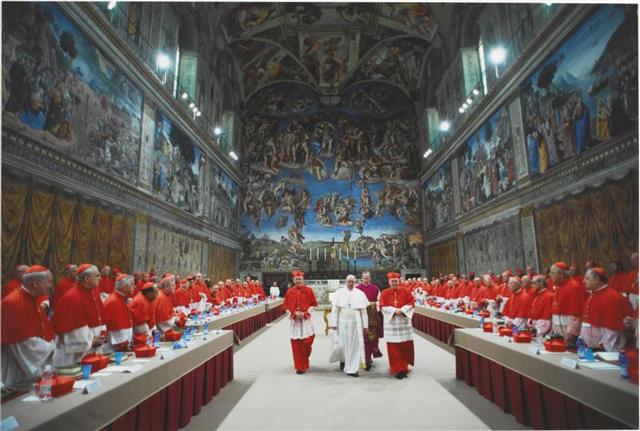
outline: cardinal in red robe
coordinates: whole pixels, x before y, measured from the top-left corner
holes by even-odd
[[[309,367],[309,360],[315,335],[313,326],[311,322],[311,315],[315,307],[317,307],[317,301],[313,291],[310,287],[304,285],[304,273],[300,271],[293,271],[292,274],[294,283],[293,287],[287,290],[284,301],[283,308],[288,315],[290,324],[289,329],[295,370],[297,374],[303,374]]]
[[[102,354],[102,346],[106,341],[106,327],[104,323],[104,308],[98,292],[98,287],[100,280],[98,268],[91,264],[83,264],[78,267],[78,281],[58,302],[54,311],[53,322],[54,330],[58,336],[56,340],[57,350],[52,364],[56,367],[68,367],[77,364],[85,355],[91,351]]]
[[[392,272],[387,274],[389,281],[390,287],[382,291],[379,298],[379,305],[383,314],[384,336],[386,341],[390,368],[391,373],[398,379],[406,378],[409,372],[409,365],[414,365],[414,352],[412,319],[415,303],[413,296],[405,289],[398,288],[398,282],[400,278],[400,274]]]
[[[76,282],[77,272],[77,266],[73,264],[67,264],[64,269],[63,278],[59,281],[55,287],[51,300],[51,307],[55,310],[55,305],[58,300],[68,291],[74,286]]]
[[[21,285],[21,278],[24,273],[28,270],[29,266],[25,265],[17,265],[15,271],[13,280],[12,279],[2,287],[1,295],[3,299],[5,297],[14,290],[17,290]]]
[[[169,274],[164,277],[159,284],[160,291],[157,298],[153,302],[153,310],[157,327],[163,335],[169,330],[172,329],[175,323],[174,310],[175,278],[173,275]]]
[[[19,389],[29,389],[31,385],[40,375],[45,365],[51,364],[55,350],[54,335],[51,325],[44,311],[38,302],[38,298],[47,293],[52,283],[52,275],[48,269],[37,264],[24,271],[21,280],[21,286],[17,289],[12,290],[2,301],[0,307],[2,311],[1,334],[2,380],[5,385]]]
[[[551,330],[552,308],[554,293],[547,285],[546,278],[541,275],[534,276],[532,284],[534,289],[535,289],[531,304],[529,316],[528,327],[536,329],[536,335],[545,335]]]
[[[625,345],[626,339],[624,319],[631,314],[630,306],[627,300],[616,290],[607,284],[607,275],[604,269],[596,267],[587,271],[584,280],[589,295],[584,304],[582,315],[582,323],[580,335],[588,347],[614,352],[618,351]]]
[[[115,279],[111,277],[111,268],[108,266],[104,266],[100,272],[101,276],[99,287],[98,286],[100,295],[103,300],[114,291],[115,287]]]
[[[135,295],[132,301],[128,304],[131,314],[134,335],[139,334],[145,334],[149,336],[155,327],[155,316],[153,308],[153,303],[159,294],[157,287],[154,283],[148,282],[142,286],[141,291]]]
[[[133,277],[129,275],[120,273],[116,278],[115,289],[104,302],[105,318],[107,329],[108,342],[112,350],[117,351],[127,351],[133,336],[133,323],[130,310],[125,300],[132,294],[135,287]]]
[[[568,344],[572,344],[576,339],[580,330],[580,322],[583,307],[586,296],[584,289],[574,280],[569,275],[569,265],[563,262],[557,262],[551,266],[550,272],[554,287],[554,297],[552,309],[552,317],[553,331],[564,336],[565,340]]]
[[[504,308],[503,314],[507,319],[508,325],[514,326],[522,328],[526,327],[530,313],[531,303],[531,298],[527,292],[522,286],[521,278],[517,277],[510,277],[507,284],[511,293],[507,302]]]

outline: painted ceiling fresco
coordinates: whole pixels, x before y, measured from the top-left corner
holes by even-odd
[[[389,83],[409,94],[417,88],[427,50],[436,37],[437,23],[429,6],[422,3],[244,3],[229,5],[223,32],[228,51],[232,53],[243,84],[242,90],[245,102],[257,90],[276,82],[287,81],[298,81],[313,88],[319,95],[342,95],[361,81],[379,81]]]

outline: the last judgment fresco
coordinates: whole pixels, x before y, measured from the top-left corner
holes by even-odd
[[[309,270],[354,269],[418,268],[422,267],[420,226],[421,222],[419,187],[415,176],[417,165],[415,158],[415,116],[404,113],[385,112],[384,119],[362,114],[362,108],[328,108],[320,105],[311,94],[287,92],[287,97],[270,87],[261,97],[259,107],[253,111],[250,104],[244,123],[245,154],[249,161],[243,170],[248,176],[241,200],[243,241],[242,270],[285,271],[295,266]],[[359,98],[364,94],[361,90],[352,92]],[[347,104],[355,96],[346,95]]]

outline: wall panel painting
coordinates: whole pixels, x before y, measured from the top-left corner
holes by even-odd
[[[581,154],[586,149],[615,138],[634,129],[638,117],[637,38],[628,36],[637,34],[637,13],[635,5],[610,5],[601,6],[521,85],[521,92],[525,132],[527,142],[529,169],[531,174],[543,173],[557,164]]]
[[[6,4],[3,10],[2,72],[4,81],[2,86],[3,120],[7,124],[14,124],[22,129],[22,133],[90,166],[130,181],[137,181],[138,171],[143,95],[119,69],[52,3],[15,2]]]
[[[203,206],[202,195],[203,186],[202,182],[205,159],[200,149],[182,130],[175,126],[169,118],[159,110],[156,110],[156,122],[153,152],[153,184],[152,189],[155,194],[163,200],[180,208],[194,215],[201,215]]]
[[[454,214],[454,207],[453,184],[451,169],[451,161],[447,161],[425,182],[424,187],[425,228],[426,229],[434,229],[451,220]]]
[[[211,182],[211,206],[209,214],[213,222],[229,231],[236,232],[238,228],[238,200],[239,190],[238,186],[223,170],[216,166],[212,167]]]
[[[460,175],[460,189],[461,207],[463,212],[468,211],[495,198],[513,188],[516,182],[515,164],[509,114],[506,106],[502,106],[468,139],[459,159]]]

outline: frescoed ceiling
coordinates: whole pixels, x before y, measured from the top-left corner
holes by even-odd
[[[228,3],[221,25],[225,48],[231,54],[242,83],[242,99],[246,104],[255,95],[262,99],[261,90],[277,83],[297,84],[314,91],[324,104],[366,105],[368,109],[375,111],[394,93],[403,93],[408,97],[421,86],[420,78],[429,46],[437,42],[438,24],[429,4],[418,3]],[[369,95],[362,91],[363,83],[367,89],[379,87]]]

